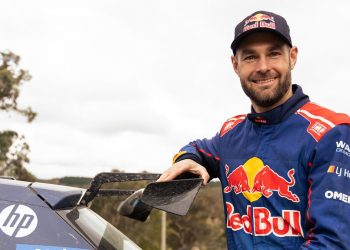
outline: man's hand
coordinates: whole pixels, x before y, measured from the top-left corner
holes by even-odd
[[[185,159],[175,163],[163,173],[157,181],[157,182],[173,180],[174,179],[179,175],[186,172],[190,172],[197,175],[204,179],[203,184],[206,185],[209,180],[209,175],[206,169],[201,165],[194,161],[190,159]]]

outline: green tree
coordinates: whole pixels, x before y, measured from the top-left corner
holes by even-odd
[[[17,102],[20,92],[20,86],[31,79],[29,72],[19,67],[20,58],[19,56],[10,51],[0,52],[0,110],[7,112],[15,112],[26,117],[28,122],[32,122],[37,115],[30,107],[22,108],[18,106]],[[11,176],[23,180],[33,180],[36,178],[26,170],[24,164],[29,162],[28,154],[30,150],[29,146],[25,141],[25,137],[14,131],[7,130],[0,132],[0,175]]]

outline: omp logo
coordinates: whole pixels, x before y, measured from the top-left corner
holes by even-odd
[[[36,229],[38,221],[37,216],[33,210],[26,206],[17,204],[15,205],[11,205],[3,209],[0,215],[0,228],[5,234],[9,236],[18,238],[27,236],[33,232]]]
[[[317,135],[321,135],[322,134],[326,131],[326,127],[323,125],[317,122],[314,122],[316,123],[311,126],[311,130],[313,130]]]
[[[350,156],[350,148],[349,144],[346,143],[342,141],[337,141],[336,143],[337,149],[336,147],[336,152],[342,153],[348,156]]]

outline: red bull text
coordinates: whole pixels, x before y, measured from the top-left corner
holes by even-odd
[[[282,217],[275,216],[271,216],[270,212],[267,208],[261,207],[257,207],[251,208],[250,204],[247,207],[247,214],[243,215],[238,213],[234,213],[234,206],[230,203],[226,201],[227,217],[227,228],[234,230],[232,231],[244,230],[245,233],[252,234],[256,236],[266,236],[272,233],[277,236],[280,237],[292,236],[297,237],[304,237],[300,221],[301,223],[301,219],[300,212],[295,210],[282,210]]]
[[[275,22],[273,17],[268,15],[259,13],[251,17],[245,21],[245,26],[244,24],[243,32],[247,31],[248,30],[261,27],[266,28],[276,29]]]

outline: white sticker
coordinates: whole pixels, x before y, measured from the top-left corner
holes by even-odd
[[[24,205],[14,204],[16,205],[11,205],[3,209],[0,215],[0,228],[5,234],[9,236],[18,238],[27,236],[33,232],[36,229],[38,221],[37,216],[34,211],[30,208]]]

